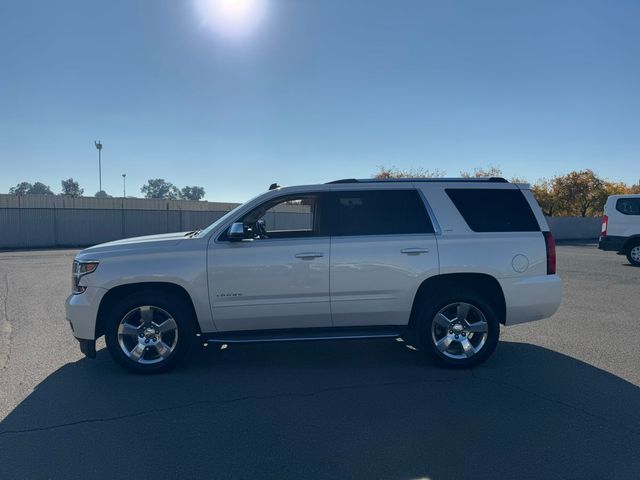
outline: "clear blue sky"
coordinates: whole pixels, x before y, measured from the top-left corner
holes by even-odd
[[[265,0],[264,16],[240,34],[232,35],[220,25],[205,22],[194,1],[50,1],[4,0],[0,6],[0,193],[21,181],[43,181],[59,192],[61,179],[73,176],[90,195],[98,191],[96,138],[103,141],[103,187],[111,195],[122,195],[122,173],[127,173],[128,193],[140,195],[140,186],[149,178],[162,177],[178,185],[202,185],[211,201],[240,201],[266,189],[272,181],[285,185],[373,175],[379,164],[439,169],[454,177],[462,170],[492,164],[502,168],[506,176],[517,175],[532,180],[574,169],[590,168],[610,179],[637,183],[640,174],[640,1],[591,1]]]

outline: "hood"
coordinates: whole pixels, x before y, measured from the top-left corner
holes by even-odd
[[[114,251],[114,250],[121,251],[142,248],[167,247],[178,244],[181,240],[185,239],[188,232],[178,232],[174,233],[170,233],[144,236],[128,238],[99,244],[88,248],[79,253],[92,255],[90,254]]]

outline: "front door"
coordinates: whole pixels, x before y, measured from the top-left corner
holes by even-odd
[[[247,239],[243,241],[228,241],[225,234],[209,244],[208,269],[211,306],[215,323],[219,331],[255,330],[291,328],[331,327],[329,280],[330,240],[322,230],[322,208],[319,194],[304,194],[278,197],[268,201],[237,220],[244,223]]]

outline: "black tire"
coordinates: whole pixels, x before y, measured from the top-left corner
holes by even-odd
[[[461,289],[437,295],[425,301],[422,311],[419,315],[417,325],[421,348],[439,365],[447,368],[464,369],[471,368],[485,361],[494,351],[498,343],[500,331],[500,325],[499,318],[493,305],[485,298],[474,291]],[[484,318],[486,325],[481,322],[475,323],[476,328],[486,328],[486,338],[476,353],[467,358],[452,358],[452,355],[461,356],[465,355],[462,345],[457,347],[459,339],[453,341],[450,348],[454,351],[443,353],[436,345],[438,330],[442,336],[444,327],[436,320],[437,313],[448,307],[452,310],[445,310],[445,313],[452,312],[459,303],[471,305],[469,321],[482,320],[479,311]],[[459,338],[461,342],[466,338],[470,343],[477,342],[479,346],[485,332],[465,332],[464,339],[461,332]],[[444,332],[445,336],[453,337],[457,330],[450,326],[449,332]],[[454,350],[458,348],[459,352]]]
[[[113,359],[124,368],[136,374],[151,374],[164,372],[174,367],[189,351],[196,333],[192,308],[182,297],[147,291],[132,293],[118,302],[111,310],[108,315],[105,327],[105,339],[108,350]],[[152,345],[147,348],[148,352],[143,352],[141,358],[143,362],[156,362],[154,363],[142,363],[135,361],[126,354],[120,344],[118,332],[121,322],[126,318],[133,318],[124,322],[135,322],[136,311],[142,307],[138,318],[142,319],[142,309],[146,312],[151,311],[150,318],[158,322],[163,322],[167,320],[166,313],[175,323],[175,327],[167,333],[163,333],[151,339]],[[172,350],[162,349],[167,358],[162,358],[161,351],[152,344],[157,338],[166,341],[173,346]],[[138,339],[134,334],[129,337],[122,337],[123,344],[131,341],[130,345],[135,345]],[[141,323],[141,331],[146,331]],[[139,343],[146,339],[143,335]]]
[[[630,264],[637,267],[640,267],[640,260],[637,252],[640,247],[640,241],[635,241],[628,246],[626,250],[626,256]]]

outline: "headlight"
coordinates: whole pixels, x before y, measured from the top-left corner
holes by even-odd
[[[87,288],[79,285],[80,279],[84,276],[88,274],[92,273],[97,269],[99,262],[95,261],[80,261],[74,260],[72,268],[72,290],[73,294],[79,294],[83,293]]]

